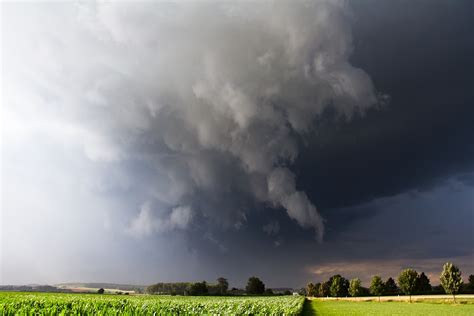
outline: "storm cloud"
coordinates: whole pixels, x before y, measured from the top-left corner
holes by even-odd
[[[305,192],[297,189],[295,176],[289,168],[298,156],[301,138],[309,134],[313,120],[329,105],[347,119],[377,103],[372,81],[364,71],[351,65],[348,60],[352,49],[351,31],[347,22],[345,3],[338,1],[319,1],[312,3],[215,4],[149,3],[137,5],[130,3],[104,3],[50,6],[29,6],[22,12],[7,17],[8,25],[6,56],[10,62],[6,65],[7,93],[9,122],[21,122],[26,115],[34,121],[26,126],[7,126],[7,140],[13,127],[29,134],[45,133],[59,143],[80,146],[88,159],[103,164],[130,161],[143,165],[151,174],[148,181],[137,183],[126,169],[126,181],[131,181],[149,193],[137,217],[131,220],[130,230],[136,234],[147,234],[168,229],[186,229],[193,214],[220,225],[237,225],[245,212],[243,204],[232,200],[232,205],[224,200],[228,193],[286,210],[288,216],[301,226],[314,228],[318,240],[322,240],[324,232],[323,220]],[[178,210],[186,210],[184,223],[173,223]]]
[[[472,1],[344,1],[325,1],[195,2],[2,3],[2,214],[0,283],[62,282],[79,280],[142,283],[215,279],[219,274],[228,277],[232,284],[239,285],[250,275],[259,275],[272,286],[299,286],[334,272],[348,273],[347,264],[352,264],[365,281],[377,265],[391,273],[411,262],[435,276],[436,266],[449,258],[459,259],[462,268],[472,269],[473,221],[472,176],[474,168],[472,71],[474,47],[472,38]]]

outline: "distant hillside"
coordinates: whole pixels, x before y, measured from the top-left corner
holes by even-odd
[[[71,290],[67,288],[62,288],[54,286],[46,285],[31,284],[29,285],[0,285],[0,291],[8,291],[29,292],[71,292]]]
[[[102,288],[106,289],[115,290],[134,292],[143,293],[146,287],[145,285],[118,284],[112,283],[61,283],[54,286],[63,289],[72,289],[70,290],[79,289],[97,289]]]

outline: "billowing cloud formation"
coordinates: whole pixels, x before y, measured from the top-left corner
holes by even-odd
[[[112,186],[124,191],[137,186],[143,206],[136,217],[130,216],[128,231],[138,235],[187,228],[196,216],[223,227],[239,227],[244,219],[248,201],[285,209],[289,217],[302,226],[314,229],[318,240],[323,239],[324,225],[316,207],[302,190],[297,189],[295,176],[289,168],[297,156],[300,140],[311,133],[313,120],[328,106],[333,106],[341,116],[348,118],[355,112],[361,112],[376,103],[373,85],[366,72],[352,66],[348,60],[352,46],[344,1],[316,1],[312,2],[218,3],[107,3],[27,7],[21,14],[7,20],[11,28],[6,37],[5,57],[10,61],[5,67],[6,95],[8,102],[5,115],[10,123],[6,125],[7,142],[21,142],[22,137],[41,135],[66,148],[80,148],[85,156],[98,166],[114,165],[121,179]],[[140,179],[126,168],[131,165],[147,170]],[[155,213],[149,205],[168,211]]]
[[[168,217],[161,216],[156,216],[153,212],[149,203],[146,203],[141,207],[139,215],[132,221],[129,231],[133,236],[140,236],[149,235],[155,232],[164,232],[176,229],[186,229],[192,218],[192,211],[189,206],[173,208]]]

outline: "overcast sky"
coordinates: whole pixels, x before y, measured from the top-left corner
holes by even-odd
[[[258,275],[269,287],[296,286],[324,280],[335,273],[362,279],[365,285],[373,274],[396,277],[402,268],[412,267],[427,274],[435,285],[443,263],[450,260],[459,266],[465,277],[474,272],[474,40],[474,3],[470,1],[327,1],[303,2],[100,2],[34,3],[2,2],[1,195],[0,284],[53,283],[78,281],[147,284],[162,281],[212,281],[221,275],[228,278],[231,286],[243,286],[249,276]]]

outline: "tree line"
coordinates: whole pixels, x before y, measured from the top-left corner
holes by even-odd
[[[440,276],[440,286],[432,286],[429,279],[424,272],[419,273],[413,269],[404,269],[399,275],[396,282],[391,276],[385,281],[378,275],[373,276],[369,288],[363,287],[360,279],[356,278],[349,280],[338,274],[331,276],[326,282],[318,283],[309,283],[306,287],[306,295],[316,297],[345,297],[350,296],[354,297],[361,296],[378,296],[380,301],[380,296],[387,295],[409,295],[411,300],[411,295],[420,294],[452,294],[455,301],[455,294],[461,293],[474,294],[474,275],[470,275],[468,279],[468,283],[464,284],[461,276],[461,272],[458,267],[449,262],[443,266]]]
[[[194,296],[205,295],[241,295],[245,294],[252,295],[274,295],[273,290],[265,288],[265,285],[258,277],[252,276],[248,280],[245,290],[241,290],[236,288],[229,289],[229,284],[226,278],[219,277],[214,284],[208,283],[206,281],[198,282],[186,282],[164,283],[158,283],[151,285],[146,288],[146,293],[151,294],[186,295]],[[291,294],[291,292],[283,293],[284,294]]]

